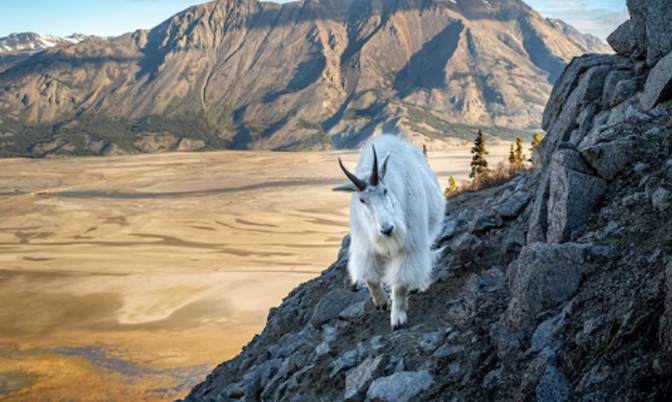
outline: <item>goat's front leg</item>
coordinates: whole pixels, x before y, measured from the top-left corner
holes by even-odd
[[[431,282],[431,272],[430,253],[428,252],[409,252],[402,256],[402,258],[396,260],[389,266],[390,270],[388,273],[387,280],[392,286],[392,302],[391,325],[394,330],[407,327],[408,296],[409,290],[413,289],[426,290]]]
[[[387,295],[379,282],[371,281],[367,280],[366,283],[372,298],[373,304],[379,309],[387,310],[387,306],[388,302]]]
[[[392,300],[391,323],[392,329],[395,330],[406,328],[408,324],[407,320],[408,300],[407,301],[409,288],[407,286],[399,285],[394,285],[392,288]]]
[[[373,302],[376,307],[386,309],[388,302],[387,295],[381,285],[381,274],[383,271],[383,262],[380,257],[374,254],[365,253],[358,249],[354,249],[351,253],[348,264],[348,268],[352,282],[355,283],[361,280],[365,281],[369,290]]]

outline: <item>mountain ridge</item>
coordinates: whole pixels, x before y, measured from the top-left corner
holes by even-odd
[[[185,138],[201,144],[203,148],[298,150],[357,147],[365,138],[383,131],[402,134],[414,141],[441,147],[450,141],[470,139],[475,126],[507,138],[539,127],[543,105],[550,94],[551,84],[572,57],[595,49],[571,39],[519,0],[377,0],[365,3],[348,0],[307,1],[281,4],[244,0],[220,0],[191,7],[149,30],[140,30],[107,40],[91,39],[76,45],[58,46],[32,57],[0,75],[0,119],[13,127],[0,124],[0,132],[13,134],[4,138],[31,137],[29,141],[0,140],[0,151],[5,155],[98,154],[100,140],[115,152],[151,152],[178,149]],[[118,130],[117,140],[86,123],[92,119]],[[39,137],[33,127],[39,127],[43,134]],[[200,130],[184,130],[185,126]]]
[[[0,38],[0,73],[21,62],[27,59],[32,55],[62,43],[78,43],[88,38],[87,35],[74,33],[66,37],[62,37],[32,32],[24,32],[20,33],[12,33],[5,37]]]
[[[5,37],[0,38],[0,54],[19,51],[38,52],[49,48],[55,46],[60,43],[78,43],[86,39],[89,36],[81,34],[75,33],[68,36],[62,37],[46,34],[42,34],[34,32],[23,32],[19,33],[12,33]]]

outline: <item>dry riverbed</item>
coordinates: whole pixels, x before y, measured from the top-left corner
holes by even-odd
[[[348,195],[330,192],[331,187],[344,181],[335,159],[339,156],[353,169],[358,155],[351,152],[310,153],[224,152],[182,153],[43,160],[4,159],[0,171],[0,401],[50,400],[105,401],[164,401],[182,396],[220,362],[235,355],[246,342],[263,328],[269,307],[277,305],[292,288],[317,275],[335,259],[342,238],[348,231]],[[470,157],[468,147],[429,152],[429,161],[444,187],[452,174],[460,182],[467,179]],[[490,164],[506,160],[508,144],[491,146]]]

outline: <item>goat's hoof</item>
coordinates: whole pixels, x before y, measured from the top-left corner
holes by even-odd
[[[408,324],[406,321],[405,323],[397,324],[392,326],[393,331],[402,330],[402,329],[406,329],[408,328]]]
[[[379,311],[386,311],[388,310],[388,306],[389,305],[385,304],[381,306],[376,306],[376,309]]]

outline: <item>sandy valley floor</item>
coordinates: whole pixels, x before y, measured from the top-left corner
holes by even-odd
[[[105,401],[170,400],[182,396],[220,362],[235,355],[246,342],[263,328],[268,308],[278,304],[293,287],[317,275],[335,259],[342,237],[348,232],[348,195],[330,192],[331,186],[345,182],[335,159],[340,155],[348,166],[354,169],[357,153],[224,152],[182,153],[46,160],[0,159],[0,392],[0,401],[50,400]],[[470,156],[468,147],[430,152],[430,163],[444,187],[451,173],[459,182],[467,178]],[[504,160],[508,154],[508,143],[491,147],[490,164]]]

